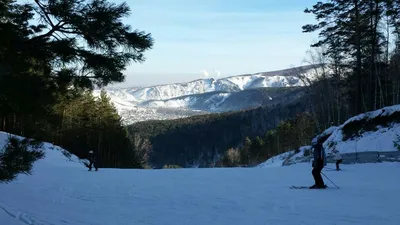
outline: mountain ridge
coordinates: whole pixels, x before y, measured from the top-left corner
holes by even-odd
[[[149,88],[159,86],[171,85],[188,83],[197,81],[201,80],[210,79],[217,80],[241,76],[250,76],[259,74],[263,76],[274,76],[276,72],[277,73],[284,73],[280,75],[283,76],[291,76],[293,75],[285,74],[287,72],[298,72],[302,70],[309,70],[319,68],[323,66],[323,64],[312,64],[314,65],[299,66],[283,69],[268,71],[252,73],[248,73],[242,74],[232,75],[216,79],[211,77],[209,78],[199,78],[187,81],[182,82],[164,83],[152,85],[131,86],[129,87],[107,87],[107,89],[125,89],[138,88],[136,89],[143,88]]]
[[[322,65],[309,65],[279,70],[249,74],[236,75],[217,79],[211,78],[197,79],[187,82],[176,83],[143,87],[119,88],[113,87],[104,89],[122,117],[126,124],[147,120],[145,115],[150,115],[148,119],[164,119],[179,118],[199,113],[208,113],[223,112],[253,108],[265,105],[269,103],[268,101],[261,101],[260,99],[272,100],[272,96],[267,96],[262,91],[249,94],[248,90],[283,88],[303,87],[308,85],[302,77],[311,80],[317,79],[317,74]],[[156,112],[160,108],[170,109],[170,115]],[[93,90],[95,96],[100,95],[100,89]],[[172,110],[183,110],[176,115]],[[234,96],[238,98],[238,102],[233,100]],[[231,104],[224,104],[228,99]],[[248,94],[252,97],[245,98]],[[190,113],[185,115],[185,110]],[[257,102],[263,102],[258,105]]]

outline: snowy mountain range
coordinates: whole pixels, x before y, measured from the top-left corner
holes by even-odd
[[[297,98],[304,91],[300,88],[307,85],[307,80],[316,80],[319,68],[314,65],[276,71],[234,76],[218,79],[209,78],[196,80],[184,83],[178,83],[152,86],[148,87],[118,88],[106,88],[105,90],[113,103],[124,120],[126,124],[147,120],[174,119],[198,114],[223,112],[253,108],[266,105],[277,104],[282,100],[286,101]],[[94,90],[94,95],[98,96],[101,90]]]

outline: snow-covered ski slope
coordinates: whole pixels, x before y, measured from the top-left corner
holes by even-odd
[[[341,188],[337,189],[325,179],[329,189],[323,190],[293,190],[288,188],[292,185],[309,185],[313,183],[310,164],[305,163],[284,167],[262,168],[143,170],[101,169],[97,172],[88,172],[77,158],[71,157],[72,161],[66,159],[59,149],[50,149],[48,143],[45,150],[47,157],[35,163],[32,176],[20,175],[18,179],[8,184],[0,184],[0,225],[7,225],[142,225],[175,225],[180,224],[187,225],[263,225],[267,224],[288,225],[312,224],[325,225],[346,225],[351,224],[374,225],[400,225],[400,215],[398,211],[400,204],[399,192],[400,188],[400,164],[394,163],[343,165],[343,171],[327,171],[323,172]]]

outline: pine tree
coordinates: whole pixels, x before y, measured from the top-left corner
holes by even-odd
[[[63,77],[63,79],[71,79],[75,85],[90,87],[94,84],[101,85],[105,85],[115,82],[120,82],[124,81],[124,76],[122,72],[127,64],[132,61],[137,62],[144,62],[144,52],[152,47],[153,41],[150,34],[137,31],[131,31],[131,27],[120,22],[121,17],[129,16],[130,10],[126,3],[119,4],[111,3],[105,0],[94,0],[89,2],[77,0],[66,1],[50,0],[45,1],[35,0],[35,4],[32,6],[40,16],[40,26],[43,28],[38,32],[32,32],[33,34],[25,43],[32,45],[45,42],[46,50],[57,57],[51,59],[54,66],[55,65],[52,77],[57,76],[61,71],[66,70],[70,71],[69,76]],[[44,55],[44,51],[38,53]],[[76,67],[78,64],[83,66]]]
[[[117,4],[104,0],[83,1],[79,0],[62,1],[56,0],[36,0],[25,3],[13,0],[1,0],[0,6],[0,129],[4,131],[51,142],[70,147],[78,156],[85,157],[85,149],[92,147],[118,146],[117,150],[111,151],[109,147],[103,152],[107,166],[138,166],[135,154],[128,150],[131,144],[115,112],[103,104],[96,102],[88,92],[95,86],[102,86],[124,80],[123,70],[131,62],[144,62],[144,51],[151,49],[153,45],[151,34],[135,30],[120,21],[131,13],[126,3]],[[120,139],[106,141],[104,130],[111,127],[113,137],[121,135]],[[119,147],[116,143],[121,143]]]
[[[32,169],[33,163],[37,160],[43,158],[44,154],[40,149],[42,147],[41,143],[34,140],[25,139],[19,140],[17,137],[9,136],[7,143],[3,151],[0,151],[0,182],[8,183],[15,179],[18,174],[22,173],[26,174],[30,174]]]
[[[386,5],[384,0],[332,0],[325,3],[320,2],[316,4],[310,9],[306,9],[304,13],[310,13],[314,14],[319,24],[311,24],[303,26],[303,32],[312,32],[319,31],[320,40],[311,47],[326,47],[325,54],[332,58],[335,65],[344,65],[352,71],[346,74],[342,74],[343,77],[348,77],[347,83],[353,87],[348,88],[353,114],[361,113],[385,105],[384,84],[387,82],[384,74],[385,66],[380,61],[386,41],[385,36],[379,26],[387,10]]]
[[[248,165],[250,160],[250,154],[252,143],[251,139],[248,137],[246,137],[244,143],[244,144],[240,151],[240,163],[243,165]]]
[[[89,2],[77,0],[66,1],[50,0],[44,1],[36,0],[32,3],[23,4],[13,0],[1,1],[0,10],[0,75],[0,117],[2,121],[2,130],[32,136],[34,131],[41,127],[42,122],[53,113],[49,108],[56,103],[58,94],[65,94],[71,86],[78,88],[91,88],[95,85],[103,86],[115,82],[121,82],[125,79],[122,72],[129,62],[144,62],[144,52],[153,46],[152,35],[137,31],[131,31],[131,27],[120,22],[121,18],[129,15],[129,9],[126,3],[117,5],[104,0],[96,0]],[[39,120],[41,125],[34,126]],[[31,24],[36,19],[37,24]],[[35,13],[39,19],[34,18]],[[34,127],[27,132],[30,127]]]

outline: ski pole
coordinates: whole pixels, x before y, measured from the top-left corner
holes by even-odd
[[[335,187],[336,185],[337,190],[338,189],[340,188],[330,179],[323,173],[321,171],[321,175],[322,173],[326,179],[327,178]]]

